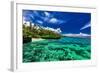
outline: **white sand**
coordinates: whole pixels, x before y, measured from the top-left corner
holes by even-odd
[[[32,38],[32,42],[39,41],[45,40],[46,39],[38,38]]]

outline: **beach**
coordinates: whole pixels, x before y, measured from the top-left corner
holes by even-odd
[[[38,38],[32,38],[32,42],[41,41],[46,39]]]

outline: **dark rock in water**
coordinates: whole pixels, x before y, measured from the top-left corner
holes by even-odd
[[[30,37],[23,37],[23,43],[27,43],[32,41],[32,38]]]

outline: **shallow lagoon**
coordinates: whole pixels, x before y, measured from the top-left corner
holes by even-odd
[[[91,39],[89,38],[84,38],[68,37],[63,37],[60,39],[49,39],[33,42],[23,44],[23,62],[39,62],[54,61],[59,61],[74,60],[89,60],[91,57]]]

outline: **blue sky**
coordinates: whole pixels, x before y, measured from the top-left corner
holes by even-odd
[[[63,34],[71,33],[78,34],[81,32],[82,33],[91,34],[91,13],[86,13],[80,12],[82,13],[77,12],[79,13],[73,12],[64,12],[50,11],[45,11],[31,10],[23,10],[23,17],[24,21],[26,21],[38,24],[41,26],[48,27],[56,29],[56,28],[60,28]]]

